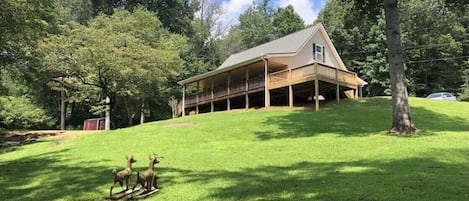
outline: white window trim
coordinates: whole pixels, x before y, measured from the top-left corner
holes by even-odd
[[[316,61],[325,62],[324,59],[325,58],[324,51],[325,50],[324,46],[316,43],[314,45],[315,50],[314,48],[314,58]]]

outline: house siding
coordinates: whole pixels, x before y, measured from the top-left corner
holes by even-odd
[[[323,32],[318,31],[311,39],[307,41],[300,51],[294,56],[276,57],[271,58],[271,60],[280,63],[286,64],[289,68],[293,68],[316,62],[320,62],[328,66],[346,70],[340,67],[339,62],[333,54],[333,50],[326,41],[322,33]],[[321,60],[315,60],[313,56],[313,43],[319,44],[325,46],[325,63]]]

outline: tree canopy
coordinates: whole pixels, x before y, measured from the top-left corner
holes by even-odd
[[[133,1],[115,0],[3,0],[0,9],[0,26],[2,33],[0,40],[0,97],[2,104],[0,111],[3,119],[0,127],[26,127],[49,126],[58,120],[59,114],[60,92],[65,92],[67,125],[80,128],[84,119],[102,115],[105,96],[111,98],[112,127],[116,128],[134,124],[140,114],[151,121],[171,117],[170,101],[181,97],[181,89],[177,81],[215,69],[230,55],[300,30],[307,26],[291,5],[273,10],[270,0],[255,1],[238,19],[239,23],[222,28],[221,17],[224,13],[218,0],[137,0]],[[459,95],[461,100],[469,100],[469,4],[455,0],[411,0],[399,2],[400,28],[407,90],[411,96],[423,96],[436,91],[449,91]],[[365,1],[329,0],[314,23],[323,22],[346,66],[370,84],[365,89],[365,96],[392,95],[387,43],[385,30],[386,20],[381,0]],[[24,110],[35,111],[20,116],[13,111],[16,102]],[[34,118],[41,122],[32,122]],[[12,117],[19,117],[12,122]]]
[[[401,21],[402,42],[404,51],[404,58],[409,94],[422,97],[436,91],[449,91],[455,93],[460,92],[463,81],[463,70],[467,68],[467,64],[463,63],[467,60],[467,54],[463,47],[467,47],[467,22],[469,17],[467,12],[458,12],[461,7],[456,8],[447,6],[444,1],[431,0],[417,1],[401,1],[399,5]],[[331,0],[319,14],[316,23],[322,22],[325,26],[338,51],[347,67],[354,72],[358,72],[360,77],[369,82],[366,92],[368,96],[385,95],[391,94],[386,55],[387,51],[384,29],[384,12],[378,10],[375,17],[364,16],[352,1]]]
[[[79,102],[87,101],[92,103],[96,106],[100,105],[105,97],[111,97],[111,104],[116,108],[125,108],[130,119],[141,109],[134,106],[140,107],[146,101],[154,101],[163,97],[152,97],[147,86],[154,86],[153,90],[164,91],[169,87],[167,80],[178,75],[183,63],[179,55],[179,49],[185,49],[186,39],[182,36],[170,33],[163,29],[160,21],[152,14],[142,9],[137,9],[132,13],[128,11],[116,9],[111,16],[101,15],[90,21],[88,26],[81,25],[73,22],[63,26],[61,35],[54,35],[47,38],[40,44],[38,50],[43,57],[43,66],[41,70],[49,75],[51,81],[50,85],[58,87],[54,88],[61,90],[59,86],[63,80],[72,89],[67,91],[71,98]]]

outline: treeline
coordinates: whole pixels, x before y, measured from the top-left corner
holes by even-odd
[[[119,0],[3,0],[0,9],[0,25],[2,32],[0,43],[0,128],[12,129],[27,128],[59,128],[61,102],[64,101],[66,116],[66,124],[68,128],[80,128],[84,119],[103,116],[106,106],[106,97],[110,100],[112,127],[117,128],[136,124],[142,117],[147,121],[171,118],[171,104],[181,99],[181,87],[176,84],[177,81],[215,69],[230,54],[246,49],[304,28],[305,24],[291,6],[275,10],[270,7],[267,0],[253,4],[239,19],[241,23],[233,27],[221,24],[221,18],[223,11],[218,1],[212,0],[195,1],[191,0],[137,0],[133,1]]]
[[[460,96],[461,100],[469,101],[469,4],[450,0],[443,1],[439,0],[408,0],[399,2],[400,26],[406,70],[407,89],[410,95],[421,97],[433,92],[448,91]],[[366,89],[366,96],[391,95],[389,69],[386,56],[386,44],[384,12],[382,10],[376,11],[365,10],[361,8],[363,2],[340,0],[330,0],[319,14],[316,22],[323,22],[345,64],[349,70],[357,72],[360,77],[369,83]]]
[[[0,8],[0,26],[2,33],[0,40],[0,128],[14,129],[23,128],[59,128],[61,100],[65,103],[67,128],[80,128],[84,119],[102,116],[105,110],[105,98],[109,97],[111,109],[112,127],[117,128],[136,124],[143,117],[148,121],[171,118],[171,105],[181,98],[181,88],[175,82],[189,77],[215,69],[231,54],[269,41],[310,26],[313,22],[304,22],[291,6],[275,9],[271,8],[268,0],[255,1],[239,18],[239,23],[232,26],[223,25],[221,17],[224,12],[217,0],[45,0],[2,0]],[[469,98],[468,80],[469,8],[465,6],[452,6],[443,4],[450,1],[427,0],[421,1],[411,0],[400,3],[402,36],[404,42],[409,93],[424,96],[433,91],[449,91]],[[323,22],[347,67],[369,83],[365,93],[369,96],[390,94],[388,66],[386,60],[386,49],[383,14],[371,16],[356,7],[355,1],[330,0],[321,12],[315,23]]]

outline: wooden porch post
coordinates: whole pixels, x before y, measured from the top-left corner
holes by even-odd
[[[196,114],[199,114],[199,91],[198,93],[199,89],[199,81],[197,81],[197,85],[196,100]]]
[[[183,89],[182,94],[182,115],[184,118],[185,114],[185,85],[183,85],[183,87],[182,91]]]
[[[319,86],[318,88],[319,83],[317,77],[315,80],[315,111],[319,111]]]
[[[246,76],[245,83],[245,109],[249,109],[249,70],[247,66],[246,68],[246,72],[244,73],[246,73],[245,78]]]
[[[318,65],[316,62],[315,67],[315,96],[314,95],[315,103],[315,111],[319,111],[319,88],[318,84],[319,86],[318,75]]]
[[[340,87],[338,83],[336,85],[336,101],[339,102],[340,100]]]
[[[214,105],[213,101],[214,97],[214,79],[212,76],[211,81],[211,112],[214,112]]]
[[[359,86],[359,97],[362,98],[363,96],[363,87],[361,86]]]
[[[288,79],[289,85],[289,105],[290,111],[293,107],[293,88],[291,83],[292,77],[292,71],[293,70],[289,69]]]
[[[230,104],[230,86],[231,78],[231,74],[232,73],[228,72],[228,76],[227,91],[227,110],[229,111],[231,109]]]
[[[264,59],[264,65],[265,81],[265,108],[271,107],[270,106],[270,93],[269,88],[268,84],[269,86],[268,71],[268,60],[264,58],[263,61]]]
[[[335,74],[336,78],[336,101],[339,102],[340,100],[340,90],[339,81],[338,70],[336,67],[336,76]]]
[[[357,81],[357,86],[355,90],[356,90],[355,93],[355,97],[356,99],[359,98],[359,89],[361,92],[361,88],[358,84],[358,83]],[[356,73],[354,73],[355,77],[355,80],[358,81],[358,77]]]

